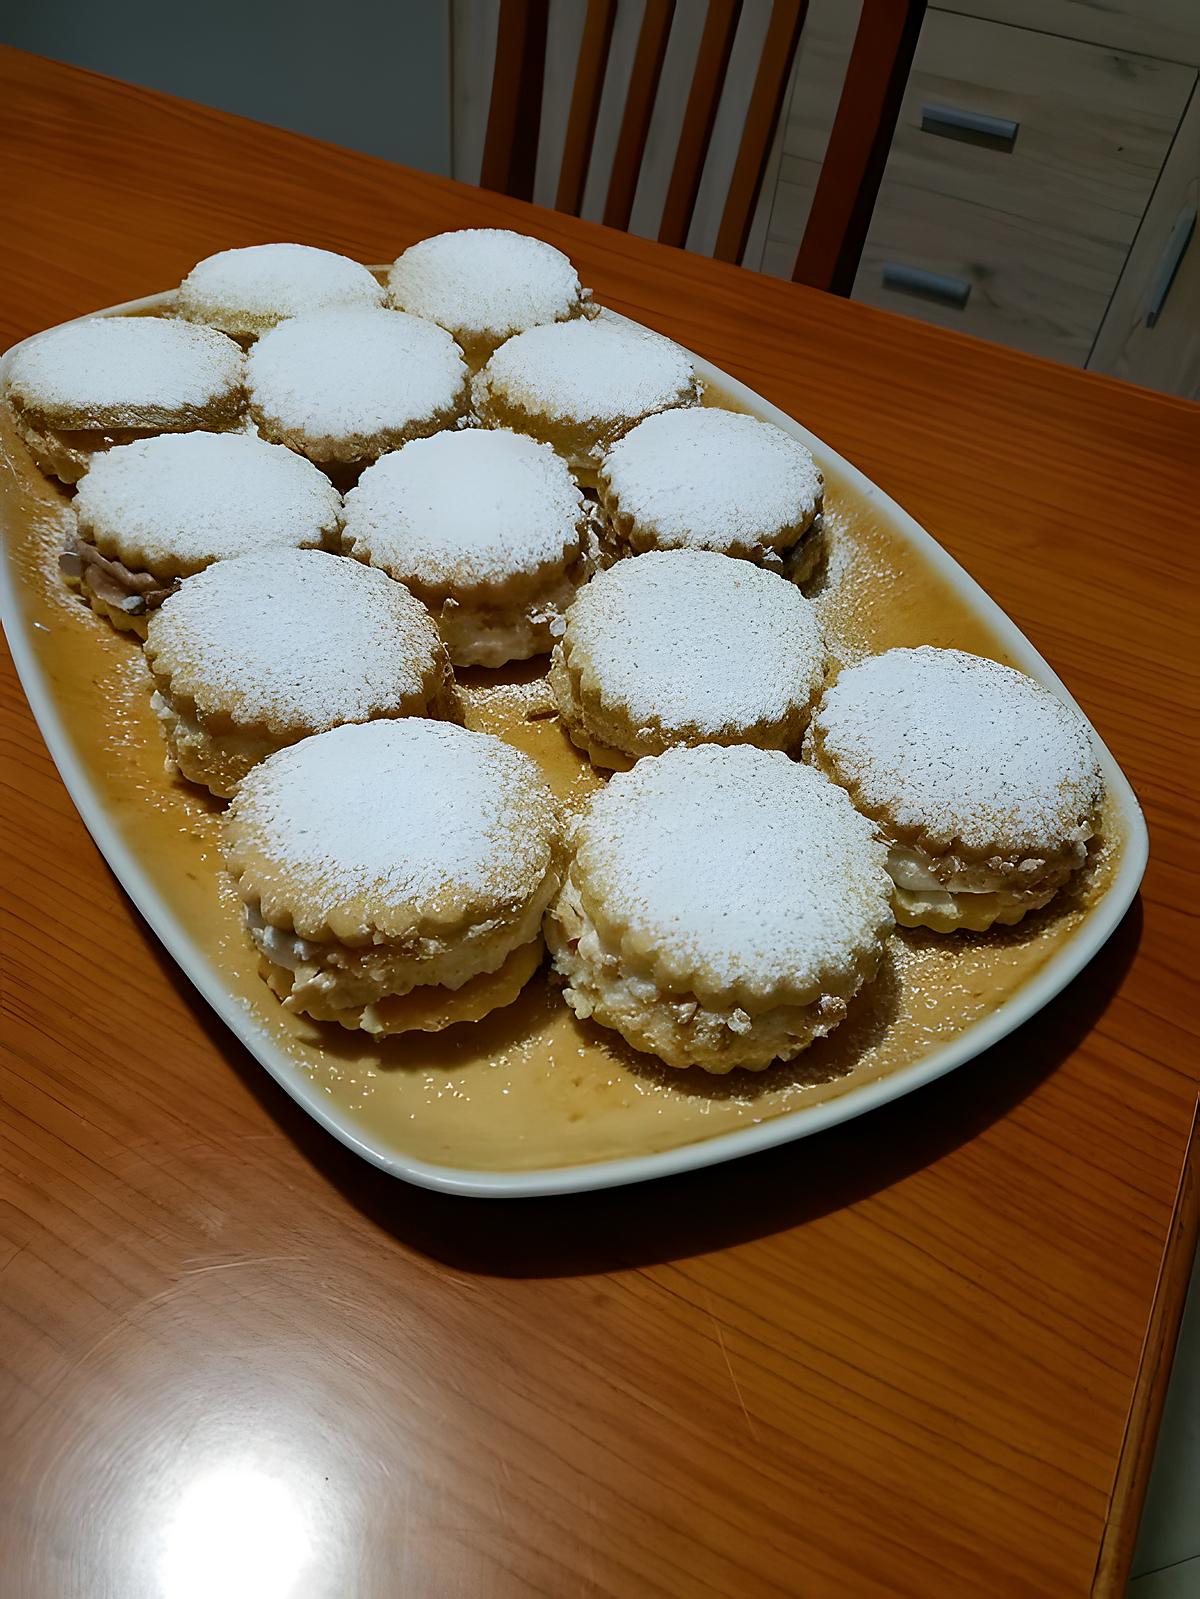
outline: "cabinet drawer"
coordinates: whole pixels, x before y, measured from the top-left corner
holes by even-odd
[[[1087,364],[1091,368],[1167,392],[1200,400],[1200,109],[1200,91],[1196,91],[1177,134]]]
[[[929,12],[853,294],[859,299],[1077,365],[1086,360],[1197,75],[1191,68],[947,12]]]
[[[1000,21],[1141,54],[1200,66],[1200,9],[1195,0],[1103,0],[1098,5],[1097,0],[954,0],[953,9],[967,15]]]

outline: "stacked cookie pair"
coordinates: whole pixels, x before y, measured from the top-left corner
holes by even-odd
[[[16,429],[42,471],[71,485],[82,478],[97,457],[114,446],[159,434],[184,433],[199,429],[221,431],[242,426],[245,403],[244,357],[240,346],[221,332],[159,317],[91,319],[63,326],[20,347],[10,361],[4,396]]]
[[[682,743],[748,744],[797,751],[824,679],[825,653],[813,610],[798,585],[812,577],[822,558],[823,481],[808,449],[772,425],[747,416],[708,407],[661,412],[635,425],[603,456],[598,481],[601,572],[586,586],[568,612],[550,664],[550,685],[569,736],[598,764],[615,768]]]

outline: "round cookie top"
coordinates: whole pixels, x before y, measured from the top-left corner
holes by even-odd
[[[336,307],[377,307],[385,304],[385,291],[365,266],[337,253],[294,243],[273,243],[221,251],[198,262],[184,279],[177,294],[177,314],[193,322],[205,322],[239,338],[257,334],[287,318]]]
[[[188,576],[217,561],[267,548],[318,547],[332,538],[339,525],[342,499],[329,481],[312,463],[284,447],[245,433],[196,432],[162,435],[116,447],[98,456],[80,485],[74,502],[81,535],[106,554],[134,570],[148,569],[162,578]]]
[[[515,922],[556,864],[561,845],[556,804],[533,759],[492,736],[447,723],[411,718],[338,727],[272,755],[247,775],[227,817],[226,854],[245,900],[259,900],[265,920],[313,938],[333,937],[356,942],[426,936],[445,939],[486,918]]]
[[[202,725],[217,721],[266,727],[275,736],[305,735],[346,722],[423,712],[448,675],[446,651],[431,616],[408,590],[379,571],[320,550],[287,549],[254,554],[218,562],[186,582],[151,615],[145,648],[152,671],[177,705],[184,699]]]
[[[466,409],[466,365],[452,337],[431,321],[386,309],[341,309],[293,318],[264,333],[247,356],[247,377],[252,415],[272,436],[327,460],[349,460],[401,443],[408,432],[437,426]]]
[[[344,537],[348,549],[426,596],[442,596],[501,585],[517,577],[536,577],[550,567],[561,565],[578,550],[583,534],[584,500],[564,462],[549,445],[506,430],[463,429],[411,442],[369,467],[347,498]]]
[[[7,381],[8,392],[20,407],[51,426],[73,429],[169,425],[186,420],[204,421],[206,412],[239,410],[245,358],[237,344],[218,330],[162,317],[109,317],[93,318],[63,326],[29,341],[12,355]]]
[[[926,647],[893,649],[844,670],[813,717],[812,730],[823,760],[847,784],[862,807],[888,825],[918,832],[940,851],[957,842],[971,852],[1034,855],[1056,852],[1091,830],[1090,821],[1102,797],[1103,780],[1089,728],[1080,716],[1024,672],[959,650]]]
[[[530,329],[508,340],[492,356],[475,381],[481,394],[491,390],[532,415],[600,426],[635,421],[654,411],[695,401],[699,389],[688,353],[669,339],[618,317],[602,314],[592,319],[577,319]]]
[[[879,940],[892,924],[885,850],[869,821],[856,812],[843,789],[779,751],[705,745],[645,758],[596,794],[577,824],[575,876],[592,918],[633,963],[647,964],[663,986],[689,989],[705,1003],[775,1004],[786,998],[806,1004],[822,993],[851,993],[878,955]]]
[[[388,275],[388,293],[395,307],[433,320],[468,344],[480,342],[495,345],[519,332],[576,315],[583,301],[579,276],[568,257],[542,240],[507,230],[483,228],[452,231],[424,239],[404,251],[393,264]]]
[[[643,420],[608,451],[601,469],[602,493],[634,521],[633,538],[638,547],[692,547],[728,552],[747,552],[797,536],[810,526],[822,503],[823,478],[807,448],[774,425],[743,414],[697,407],[660,412]]]
[[[710,551],[670,550],[652,552],[621,561],[597,575],[580,590],[569,610],[562,648],[571,670],[580,674],[584,699],[625,711],[635,727],[654,727],[668,740],[736,736],[805,710],[824,682],[825,652],[814,609],[793,583],[749,563]]]

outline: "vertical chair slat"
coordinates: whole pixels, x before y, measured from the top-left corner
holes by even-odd
[[[574,215],[580,214],[592,152],[616,13],[616,0],[588,0],[575,80],[565,135],[555,203],[556,209]]]
[[[742,0],[709,0],[705,22],[681,129],[679,143],[657,236],[661,242],[682,247],[686,243],[742,8]]]
[[[492,93],[480,175],[480,185],[525,200],[532,200],[541,115],[549,0],[501,0]]]
[[[852,290],[903,97],[926,6],[924,0],[865,0],[843,88],[793,274],[794,280],[848,297]]]
[[[715,258],[740,263],[746,250],[756,206],[764,180],[808,6],[808,0],[774,0],[757,73],[745,119],[745,123],[714,248]]]
[[[618,137],[603,218],[604,223],[623,230],[628,227],[674,14],[674,0],[647,0],[642,22]]]

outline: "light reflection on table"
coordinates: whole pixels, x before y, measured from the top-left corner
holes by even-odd
[[[162,1599],[210,1599],[219,1593],[223,1599],[290,1599],[312,1564],[313,1548],[301,1495],[286,1478],[262,1468],[250,1457],[201,1471],[185,1486],[163,1530],[164,1549],[158,1574]]]

